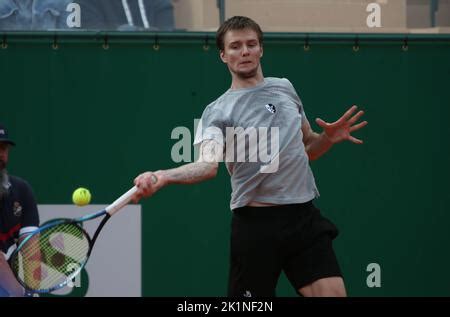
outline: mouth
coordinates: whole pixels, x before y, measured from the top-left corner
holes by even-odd
[[[240,65],[248,65],[252,63],[251,61],[244,61],[240,63],[238,64]]]

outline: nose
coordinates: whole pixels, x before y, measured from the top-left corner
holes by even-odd
[[[244,56],[250,55],[249,54],[249,50],[247,45],[243,45],[242,54]]]

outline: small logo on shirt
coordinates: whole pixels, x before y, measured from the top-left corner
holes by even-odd
[[[266,104],[265,106],[268,111],[272,113],[275,113],[276,111],[276,107],[272,104]]]
[[[22,215],[22,211],[23,209],[19,202],[14,202],[13,207],[13,212],[14,216],[19,217]]]
[[[247,291],[242,295],[245,297],[252,297],[252,295],[250,291],[249,290],[245,290]]]

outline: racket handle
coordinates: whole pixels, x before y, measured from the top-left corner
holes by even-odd
[[[130,202],[135,193],[136,193],[138,189],[135,185],[133,187],[121,196],[105,209],[107,213],[111,216],[114,214]]]

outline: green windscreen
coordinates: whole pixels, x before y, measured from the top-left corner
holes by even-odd
[[[337,119],[354,103],[364,110],[368,126],[354,134],[365,144],[340,143],[312,165],[321,196],[316,202],[322,213],[336,224],[340,232],[334,244],[350,296],[450,296],[450,255],[449,251],[450,196],[447,192],[450,175],[450,94],[450,45],[448,40],[431,35],[406,43],[400,36],[353,41],[351,36],[333,35],[316,40],[273,33],[266,38],[262,63],[265,77],[287,77],[296,88],[313,129],[319,132],[315,117],[331,122]],[[226,65],[220,61],[212,34],[160,36],[124,36],[108,39],[95,34],[81,36],[45,35],[9,36],[0,49],[0,121],[8,126],[18,145],[10,153],[9,171],[30,181],[39,204],[69,204],[72,190],[82,185],[94,192],[94,203],[109,203],[133,184],[133,179],[143,171],[171,168],[184,164],[172,160],[174,145],[183,140],[192,146],[195,119],[199,119],[204,108],[230,87],[230,76]],[[228,173],[222,164],[217,178],[200,184],[168,186],[142,203],[142,292],[144,296],[225,296],[227,289],[230,223],[229,201],[231,192]],[[368,287],[371,262],[380,266],[381,287]],[[283,274],[277,289],[278,296],[295,296],[295,292]],[[177,151],[188,158],[194,159],[194,149],[190,146]]]

